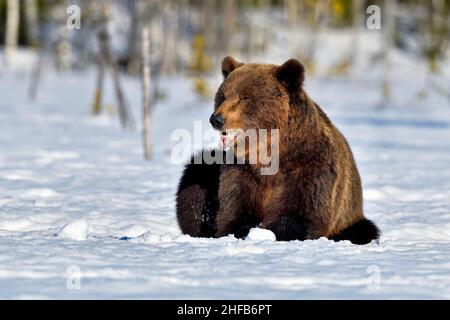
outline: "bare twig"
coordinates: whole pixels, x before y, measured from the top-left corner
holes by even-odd
[[[135,127],[135,123],[131,111],[126,103],[125,99],[120,82],[119,77],[118,65],[116,60],[113,56],[111,48],[111,41],[110,36],[108,30],[108,13],[110,5],[110,1],[103,1],[101,27],[98,35],[100,46],[101,55],[105,62],[110,66],[111,70],[116,97],[118,105],[119,113],[120,120],[123,128],[129,128],[133,129]]]
[[[150,127],[151,129],[151,113],[150,106],[151,108],[150,93],[151,72],[150,63],[150,41],[149,30],[148,26],[145,26],[142,31],[142,63],[143,67],[142,74],[143,105],[143,136],[144,154],[146,160],[150,160],[152,155],[151,150]]]

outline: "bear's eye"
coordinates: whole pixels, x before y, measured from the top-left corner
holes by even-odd
[[[219,90],[217,94],[216,93],[215,106],[216,108],[220,106],[226,99],[226,98],[222,90]]]
[[[247,96],[243,96],[239,98],[241,99],[239,100],[247,102],[251,100],[251,98]]]

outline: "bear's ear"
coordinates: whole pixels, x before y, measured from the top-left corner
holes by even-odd
[[[305,71],[304,67],[298,60],[294,59],[290,59],[277,69],[276,75],[277,79],[286,86],[288,90],[292,91],[299,90],[303,84],[305,79]]]
[[[230,56],[226,56],[222,61],[222,73],[225,79],[232,71],[242,66],[244,64],[239,62],[232,57]]]

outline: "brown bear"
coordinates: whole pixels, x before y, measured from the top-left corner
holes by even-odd
[[[348,240],[355,244],[367,244],[379,237],[379,231],[375,224],[364,217],[361,181],[351,150],[346,140],[318,105],[312,101],[304,90],[305,70],[299,61],[292,59],[280,66],[268,64],[243,64],[228,56],[222,62],[223,81],[215,97],[215,109],[210,121],[214,128],[222,132],[232,129],[279,129],[279,148],[278,152],[279,170],[274,175],[260,175],[261,163],[223,164],[190,163],[186,167],[178,187],[177,198],[177,217],[182,232],[195,237],[221,237],[231,234],[239,238],[246,237],[250,229],[256,227],[268,229],[281,241],[316,239],[323,237],[337,241]],[[245,157],[246,153],[234,156]]]

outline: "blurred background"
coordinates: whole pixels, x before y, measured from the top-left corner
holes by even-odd
[[[431,90],[449,96],[448,90],[440,80],[432,84],[427,80],[445,72],[443,67],[449,64],[450,21],[450,0],[444,0],[277,0],[134,0],[130,1],[120,0],[0,0],[0,45],[5,47],[4,68],[18,60],[18,52],[25,49],[40,56],[34,66],[34,77],[39,78],[39,69],[43,63],[60,71],[83,70],[98,67],[100,80],[105,61],[112,62],[120,73],[138,77],[142,69],[142,31],[146,26],[149,30],[151,76],[154,81],[153,91],[156,100],[164,95],[157,86],[159,77],[176,75],[190,77],[193,89],[199,96],[210,97],[213,91],[207,77],[217,74],[220,60],[227,55],[234,55],[243,61],[282,63],[284,59],[296,57],[305,64],[309,76],[338,77],[367,75],[377,69],[382,99],[390,99],[394,94],[389,82],[389,70],[400,60],[408,60],[418,67],[423,67],[428,84],[424,87],[419,86],[414,94],[423,99]],[[379,27],[371,28],[367,25],[374,22],[373,13],[378,14]],[[66,24],[73,23],[79,13],[79,28],[70,29]],[[92,113],[99,113],[99,105],[94,103]],[[36,94],[37,88],[30,88],[32,99]],[[71,5],[77,5],[81,11],[77,12]]]

